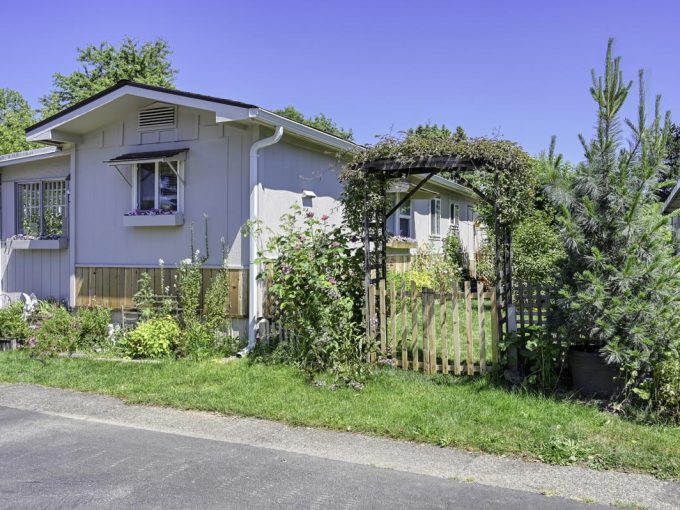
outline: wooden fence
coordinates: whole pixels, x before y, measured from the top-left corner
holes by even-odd
[[[461,289],[456,285],[451,288],[435,291],[426,289],[419,291],[413,283],[410,289],[403,285],[397,289],[393,281],[386,284],[382,281],[369,287],[369,326],[366,330],[370,340],[377,344],[377,357],[405,370],[421,370],[429,374],[440,373],[456,375],[482,373],[499,368],[499,338],[495,290],[485,291],[482,283],[465,281]]]
[[[149,273],[153,286],[153,290],[156,295],[167,295],[166,290],[162,288],[161,280],[173,295],[173,284],[177,268],[107,267],[80,266],[76,268],[76,307],[100,305],[116,309],[132,307],[134,294],[138,291],[138,283],[143,273]],[[229,311],[231,316],[237,318],[247,317],[248,301],[248,269],[229,269],[230,277]],[[203,278],[200,303],[202,307],[204,295],[209,287],[212,280],[221,269],[215,268],[202,268],[202,274]]]
[[[517,326],[521,330],[529,326],[544,326],[548,323],[550,310],[554,302],[556,292],[552,287],[519,282],[514,285],[513,296],[517,314]]]

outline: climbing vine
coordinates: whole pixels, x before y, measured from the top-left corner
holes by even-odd
[[[385,136],[377,144],[355,151],[341,173],[341,180],[344,185],[343,200],[346,222],[349,228],[358,233],[364,232],[364,216],[367,212],[374,218],[374,212],[386,207],[384,189],[385,183],[378,175],[365,172],[362,168],[363,164],[378,160],[389,160],[406,165],[428,157],[446,157],[457,158],[468,166],[464,169],[460,169],[449,172],[442,172],[442,176],[449,178],[474,190],[481,198],[478,208],[479,214],[489,225],[493,224],[495,213],[502,224],[513,225],[520,219],[528,204],[532,203],[536,184],[535,160],[514,142],[482,138],[462,140],[446,136],[435,137],[410,134],[406,136]]]

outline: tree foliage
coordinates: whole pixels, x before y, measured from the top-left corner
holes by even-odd
[[[82,68],[67,75],[56,72],[53,76],[53,91],[40,99],[42,116],[46,117],[89,97],[125,79],[147,84],[169,88],[174,88],[174,83],[177,72],[172,66],[170,59],[171,51],[167,42],[161,39],[141,43],[127,36],[118,47],[106,42],[97,45],[91,44],[84,48],[78,48],[77,61],[82,64]]]
[[[455,141],[463,141],[468,138],[463,126],[457,126],[455,132],[451,132],[443,123],[441,127],[436,124],[430,124],[428,123],[424,125],[419,125],[415,128],[411,128],[406,132],[406,136],[414,136],[430,138],[449,138]]]
[[[660,177],[668,170],[664,162],[670,123],[668,113],[662,122],[660,110],[660,97],[656,98],[654,118],[647,122],[643,73],[639,74],[639,105],[637,122],[625,120],[631,134],[628,144],[624,143],[619,115],[632,87],[632,82],[624,82],[619,58],[612,58],[612,40],[606,54],[604,75],[598,78],[593,70],[593,84],[590,91],[598,110],[596,135],[589,143],[581,136],[586,159],[568,179],[558,178],[547,190],[558,208],[561,234],[568,256],[564,277],[564,284],[558,304],[562,333],[573,342],[594,344],[600,347],[608,362],[618,364],[625,372],[629,390],[642,397],[649,394],[653,369],[669,352],[677,350],[680,344],[680,258],[672,256],[667,218],[661,216],[657,193]]]
[[[307,117],[294,107],[290,105],[282,109],[275,110],[274,113],[289,119],[311,127],[345,140],[353,141],[353,135],[352,130],[346,130],[337,126],[337,124],[329,117],[321,113],[314,117]]]
[[[0,154],[15,152],[29,149],[34,146],[27,142],[25,136],[25,129],[34,122],[34,112],[20,93],[10,89],[0,88]]]

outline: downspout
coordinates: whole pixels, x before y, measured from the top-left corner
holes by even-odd
[[[259,268],[256,260],[258,255],[257,238],[257,232],[250,232],[249,253],[250,262],[249,269],[249,306],[248,343],[246,348],[239,354],[246,354],[254,348],[257,340],[256,335],[257,324],[259,312],[259,297],[257,276],[259,272]],[[270,137],[254,142],[250,149],[250,219],[251,223],[256,223],[259,218],[259,193],[260,185],[258,169],[258,151],[263,148],[273,145],[279,142],[282,137],[284,129],[282,126],[277,126],[273,135]]]

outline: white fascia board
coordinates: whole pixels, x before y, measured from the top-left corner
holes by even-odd
[[[51,132],[57,128],[67,123],[91,112],[113,101],[126,95],[130,95],[144,98],[155,101],[215,112],[218,122],[244,120],[249,118],[249,110],[246,108],[218,103],[209,100],[186,97],[166,92],[145,89],[131,85],[127,85],[58,118],[53,121],[41,126],[34,131],[27,133],[27,141],[39,141],[50,140]]]
[[[680,207],[680,179],[671,192],[669,196],[663,206],[663,212],[668,214],[674,211]]]
[[[476,200],[479,198],[473,191],[466,187],[438,175],[433,175],[421,189],[425,189],[428,191],[433,192],[433,187],[442,188],[446,190],[455,192]],[[420,175],[416,176],[411,176],[411,181],[417,183],[424,179],[426,175]]]
[[[259,108],[250,108],[250,118],[256,120],[273,127],[279,126],[283,126],[285,131],[313,141],[336,150],[345,152],[355,150],[362,146],[342,139],[311,127],[301,124],[269,111]]]
[[[63,151],[56,147],[46,147],[14,153],[0,155],[0,167],[4,167],[14,165],[40,160],[57,157],[61,157],[69,155],[70,151]]]

